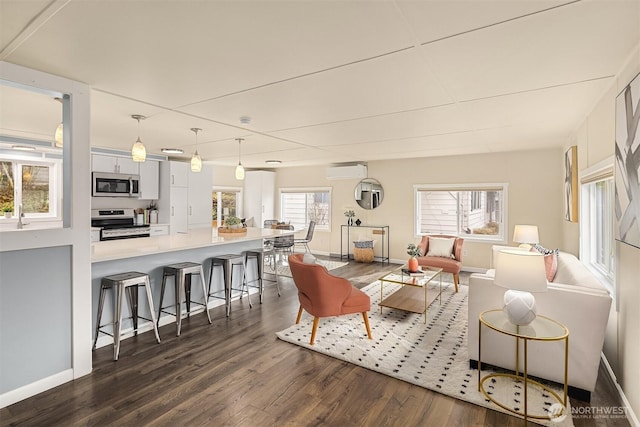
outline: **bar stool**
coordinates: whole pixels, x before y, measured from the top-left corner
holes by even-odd
[[[256,263],[257,277],[250,279],[246,278],[246,272],[245,275],[247,287],[256,287],[250,284],[258,281],[258,290],[259,288],[260,304],[263,300],[263,281],[266,280],[275,282],[279,297],[280,295],[278,280],[277,268],[274,268],[274,273],[267,273],[274,275],[276,279],[265,279],[264,265],[266,257],[275,257],[275,252],[272,245],[266,245],[261,248],[252,249],[244,252],[245,260],[245,266],[248,266],[251,260],[255,260]]]
[[[161,343],[158,331],[153,304],[149,278],[147,274],[136,272],[126,272],[122,273],[103,277],[101,281],[101,288],[99,299],[94,343],[92,349],[95,351],[99,333],[101,333],[112,336],[114,340],[113,358],[116,362],[119,356],[121,328],[122,318],[122,302],[123,294],[126,294],[133,325],[135,336],[138,332],[138,318],[152,322],[157,343]],[[114,316],[112,322],[101,326],[101,321],[106,292],[111,289],[114,290]],[[138,315],[138,288],[145,286],[147,299],[151,315],[150,319]],[[113,323],[113,334],[103,331],[102,328]]]
[[[209,273],[209,289],[208,296],[216,298],[225,299],[226,313],[226,317],[230,316],[231,306],[232,290],[240,291],[240,299],[243,296],[246,284],[245,279],[245,259],[244,255],[230,254],[225,254],[223,255],[218,255],[211,258],[211,265]],[[224,290],[211,292],[212,278],[215,267],[223,267],[223,276]],[[236,267],[242,267],[242,285],[241,289],[236,289],[232,288],[233,270]],[[249,301],[250,309],[252,306],[248,290],[248,286],[246,290]],[[224,291],[224,297],[221,297],[216,294]]]
[[[187,317],[190,317],[191,310],[190,304],[193,303],[204,306],[204,311],[209,323],[212,323],[207,306],[208,298],[205,282],[205,278],[201,264],[190,262],[183,262],[165,266],[163,272],[163,278],[161,290],[159,314],[158,315],[158,323],[162,312],[176,316],[177,331],[176,336],[180,336],[181,331],[182,311],[182,302],[184,299],[187,311]],[[174,277],[175,301],[175,312],[171,312],[164,310],[170,306],[162,307],[167,277]],[[203,303],[197,302],[191,300],[191,280],[193,275],[199,275],[202,286],[203,294]]]

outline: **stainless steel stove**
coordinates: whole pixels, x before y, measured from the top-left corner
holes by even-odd
[[[101,228],[100,235],[100,241],[134,238],[145,237],[150,237],[150,225],[135,225],[135,215],[133,209],[126,208],[124,209],[92,209],[91,226]]]

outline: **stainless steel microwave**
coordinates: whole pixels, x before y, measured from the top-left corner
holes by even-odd
[[[92,197],[123,197],[136,198],[140,196],[139,175],[92,172]]]

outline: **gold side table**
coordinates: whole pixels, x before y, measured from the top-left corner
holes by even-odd
[[[479,317],[478,355],[478,389],[490,400],[505,410],[523,417],[526,426],[529,418],[542,419],[566,415],[567,405],[568,377],[568,348],[569,330],[562,324],[547,317],[538,315],[528,326],[517,326],[510,322],[507,316],[501,309],[484,311]],[[529,341],[564,341],[564,395],[562,399],[557,393],[546,386],[534,380],[528,378],[528,353],[527,349]],[[515,337],[516,347],[515,374],[497,373],[489,374],[481,378],[482,332],[483,325],[500,333]],[[518,411],[498,401],[488,394],[484,386],[485,381],[499,377],[510,378],[516,381],[522,381],[524,385],[524,412]],[[539,415],[529,415],[528,410],[527,393],[528,385],[533,385],[546,391],[564,407],[562,413]],[[523,373],[519,374],[519,356],[520,340],[523,341],[524,356]]]

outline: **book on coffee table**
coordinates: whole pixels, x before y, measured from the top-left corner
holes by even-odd
[[[424,272],[420,270],[413,272],[406,268],[402,268],[402,273],[410,276],[417,277],[424,276]]]

